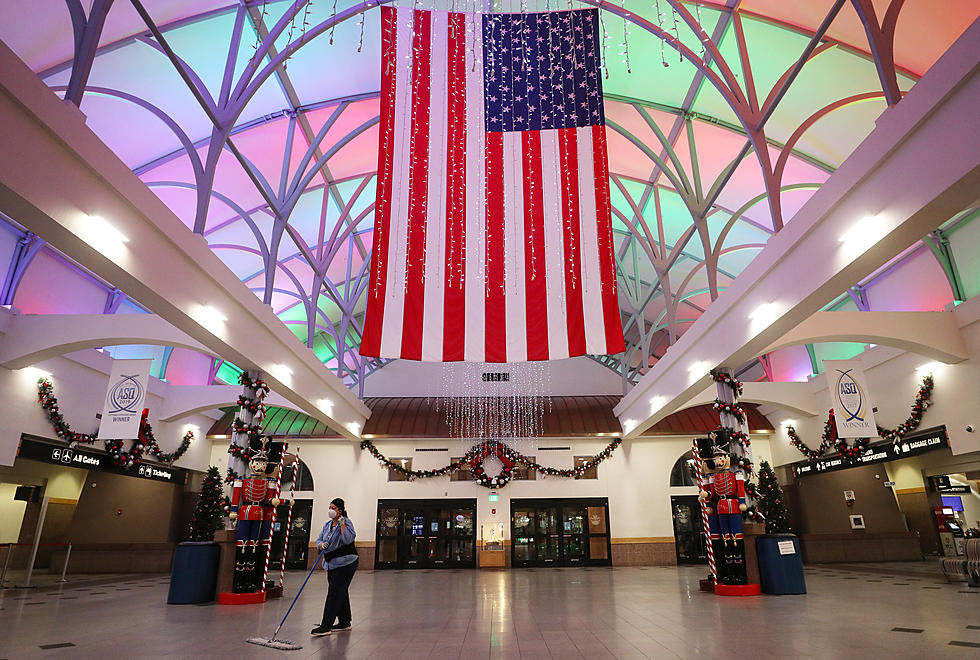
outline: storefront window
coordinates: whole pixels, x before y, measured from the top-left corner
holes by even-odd
[[[403,481],[408,481],[408,475],[394,469],[390,468],[388,470],[388,482]],[[406,470],[412,470],[412,458],[392,458],[391,461],[399,465]]]
[[[588,463],[594,457],[588,456],[574,456],[574,467],[578,468]],[[592,466],[591,468],[587,469],[579,479],[597,479],[597,466]]]
[[[536,470],[533,469],[520,464],[515,464],[512,474],[512,480],[536,480]],[[527,456],[531,462],[536,462],[536,456]]]
[[[451,481],[468,481],[472,480],[472,473],[470,463],[465,463],[457,470],[451,473]],[[463,457],[453,457],[450,462],[455,462],[461,460]]]

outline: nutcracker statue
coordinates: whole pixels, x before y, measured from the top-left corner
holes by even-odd
[[[720,439],[716,434],[715,438],[697,438],[698,456],[701,462],[702,474],[700,500],[705,504],[708,517],[710,537],[716,569],[716,593],[719,592],[718,585],[747,585],[742,514],[746,509],[744,477],[742,473],[731,469],[728,448],[715,443]]]
[[[266,558],[270,549],[272,524],[275,518],[275,509],[280,504],[278,475],[279,457],[271,455],[276,453],[276,449],[267,441],[258,452],[251,457],[249,464],[250,475],[242,480],[236,480],[233,485],[230,518],[237,521],[237,535],[235,565],[232,592],[237,593],[250,593],[263,590],[263,581],[267,563]]]

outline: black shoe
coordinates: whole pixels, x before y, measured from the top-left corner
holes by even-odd
[[[339,624],[339,623],[332,628],[332,632],[344,632],[351,631],[352,627],[350,623],[344,624]]]
[[[331,634],[331,626],[323,625],[322,624],[311,630],[311,636],[325,636]]]

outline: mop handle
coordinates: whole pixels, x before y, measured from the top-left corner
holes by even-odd
[[[319,564],[323,555],[326,550],[326,545],[320,552],[313,566],[310,570],[306,579],[294,598],[282,621],[276,631],[277,634],[280,627],[281,628],[294,606],[313,573],[313,572]],[[276,637],[274,633],[273,638]]]

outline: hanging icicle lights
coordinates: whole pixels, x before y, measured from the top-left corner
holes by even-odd
[[[451,436],[460,438],[461,449],[468,449],[475,440],[490,442],[502,440],[522,451],[533,451],[536,446],[536,439],[542,435],[544,414],[550,411],[550,399],[546,394],[550,389],[550,370],[545,362],[529,362],[502,364],[474,362],[461,362],[443,364],[441,392],[432,398],[445,417]]]

